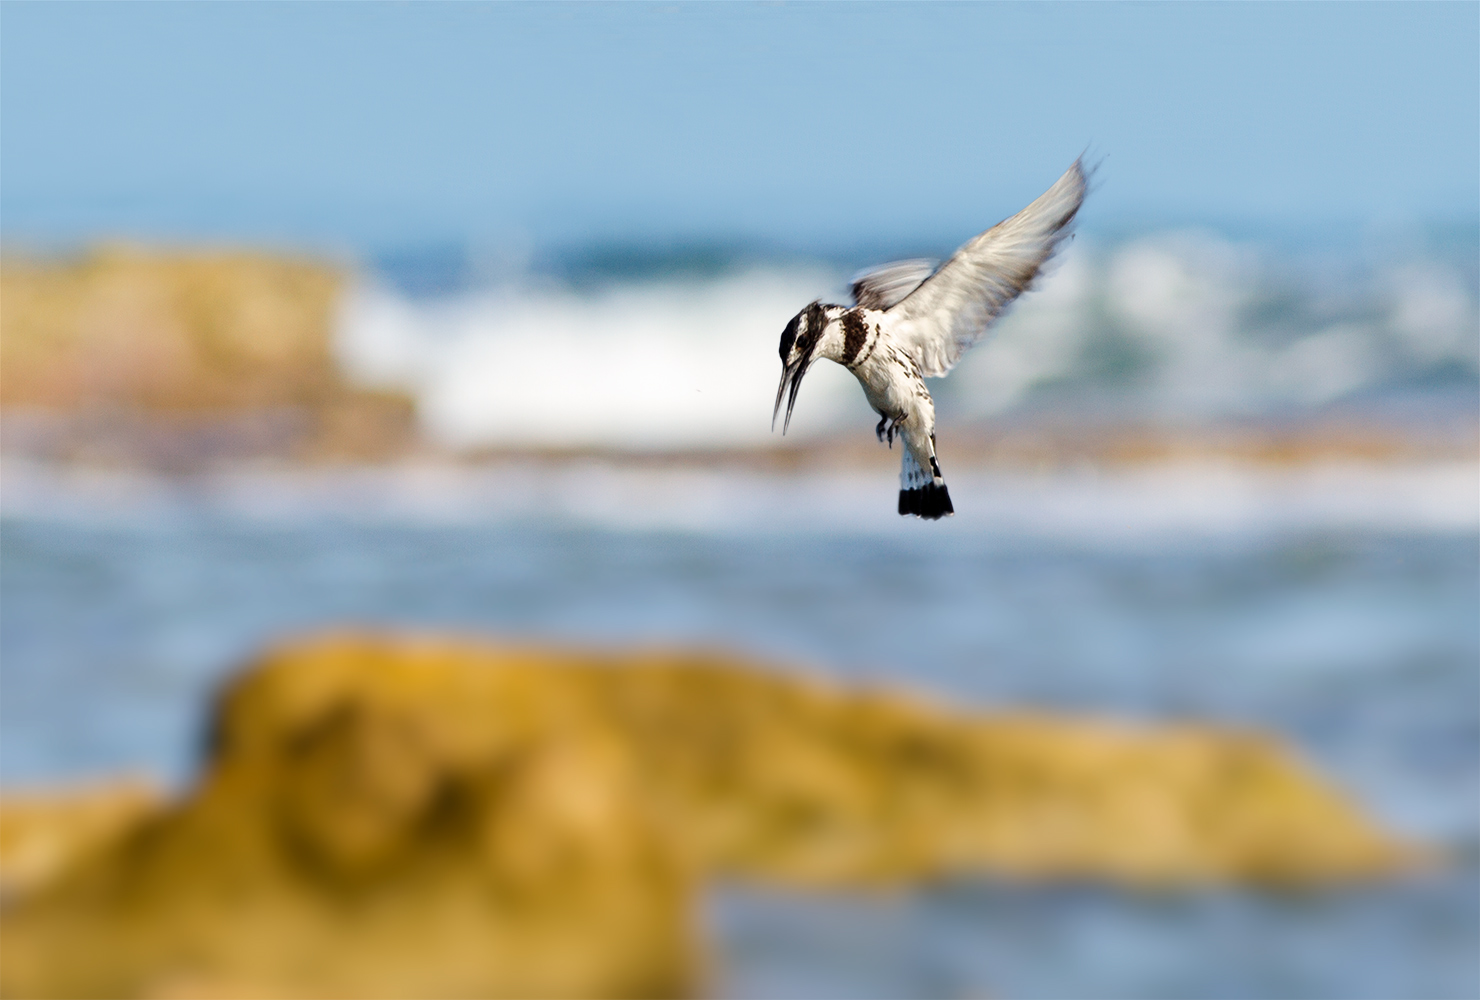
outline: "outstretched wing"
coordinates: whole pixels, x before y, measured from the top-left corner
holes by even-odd
[[[1025,209],[967,242],[942,266],[893,307],[890,314],[901,318],[896,330],[913,351],[923,376],[944,376],[1005,309],[1032,281],[1066,236],[1086,193],[1086,175],[1081,158],[1046,192]]]
[[[887,310],[910,294],[935,272],[940,261],[933,259],[911,259],[882,265],[859,272],[850,283],[855,306],[873,310]]]

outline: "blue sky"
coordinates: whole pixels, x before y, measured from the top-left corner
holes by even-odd
[[[1199,223],[1285,228],[1474,220],[1480,205],[1480,4],[755,4],[70,4],[5,2],[0,14],[0,227],[12,242],[124,236],[385,247],[431,240],[570,242],[616,239],[736,238],[824,248],[880,238],[956,237],[1017,209],[1049,184],[1086,145],[1105,158],[1086,227]]]

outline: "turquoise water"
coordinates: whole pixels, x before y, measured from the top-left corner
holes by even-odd
[[[1448,871],[1408,882],[1300,895],[1206,892],[1140,896],[1092,886],[1025,887],[962,881],[892,897],[800,896],[736,888],[715,891],[708,911],[725,960],[715,990],[729,996],[1312,997],[1472,997],[1480,994],[1480,835],[1480,547],[1473,529],[1398,520],[1240,519],[1205,529],[1034,531],[989,506],[985,488],[962,488],[964,514],[940,529],[815,506],[833,494],[783,491],[744,516],[690,528],[518,512],[475,517],[370,508],[372,487],[354,504],[231,503],[184,483],[166,504],[9,502],[0,530],[0,778],[11,785],[135,768],[186,781],[209,694],[260,645],[286,632],[347,623],[390,624],[585,641],[682,641],[735,649],[841,676],[910,684],[960,704],[1028,704],[1150,718],[1193,718],[1256,724],[1284,735],[1390,825],[1447,846],[1458,860]]]

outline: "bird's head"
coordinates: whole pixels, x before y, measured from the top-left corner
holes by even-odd
[[[773,431],[775,419],[779,414],[783,397],[790,386],[786,417],[783,426],[783,435],[788,427],[802,378],[818,354],[819,344],[830,321],[827,310],[818,300],[811,303],[788,322],[781,336],[779,354],[784,366],[773,411]]]

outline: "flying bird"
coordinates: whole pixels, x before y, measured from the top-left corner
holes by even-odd
[[[892,446],[896,433],[903,441],[898,513],[933,520],[955,513],[936,457],[934,404],[923,378],[944,376],[1032,281],[1066,238],[1086,193],[1087,177],[1082,156],[1042,195],[1023,210],[972,239],[943,264],[921,259],[893,262],[863,272],[851,281],[852,307],[814,301],[788,322],[779,342],[783,370],[773,413],[773,427],[784,397],[788,398],[783,433],[788,427],[802,378],[818,357],[846,366],[860,382],[868,402],[881,418],[875,433]]]

